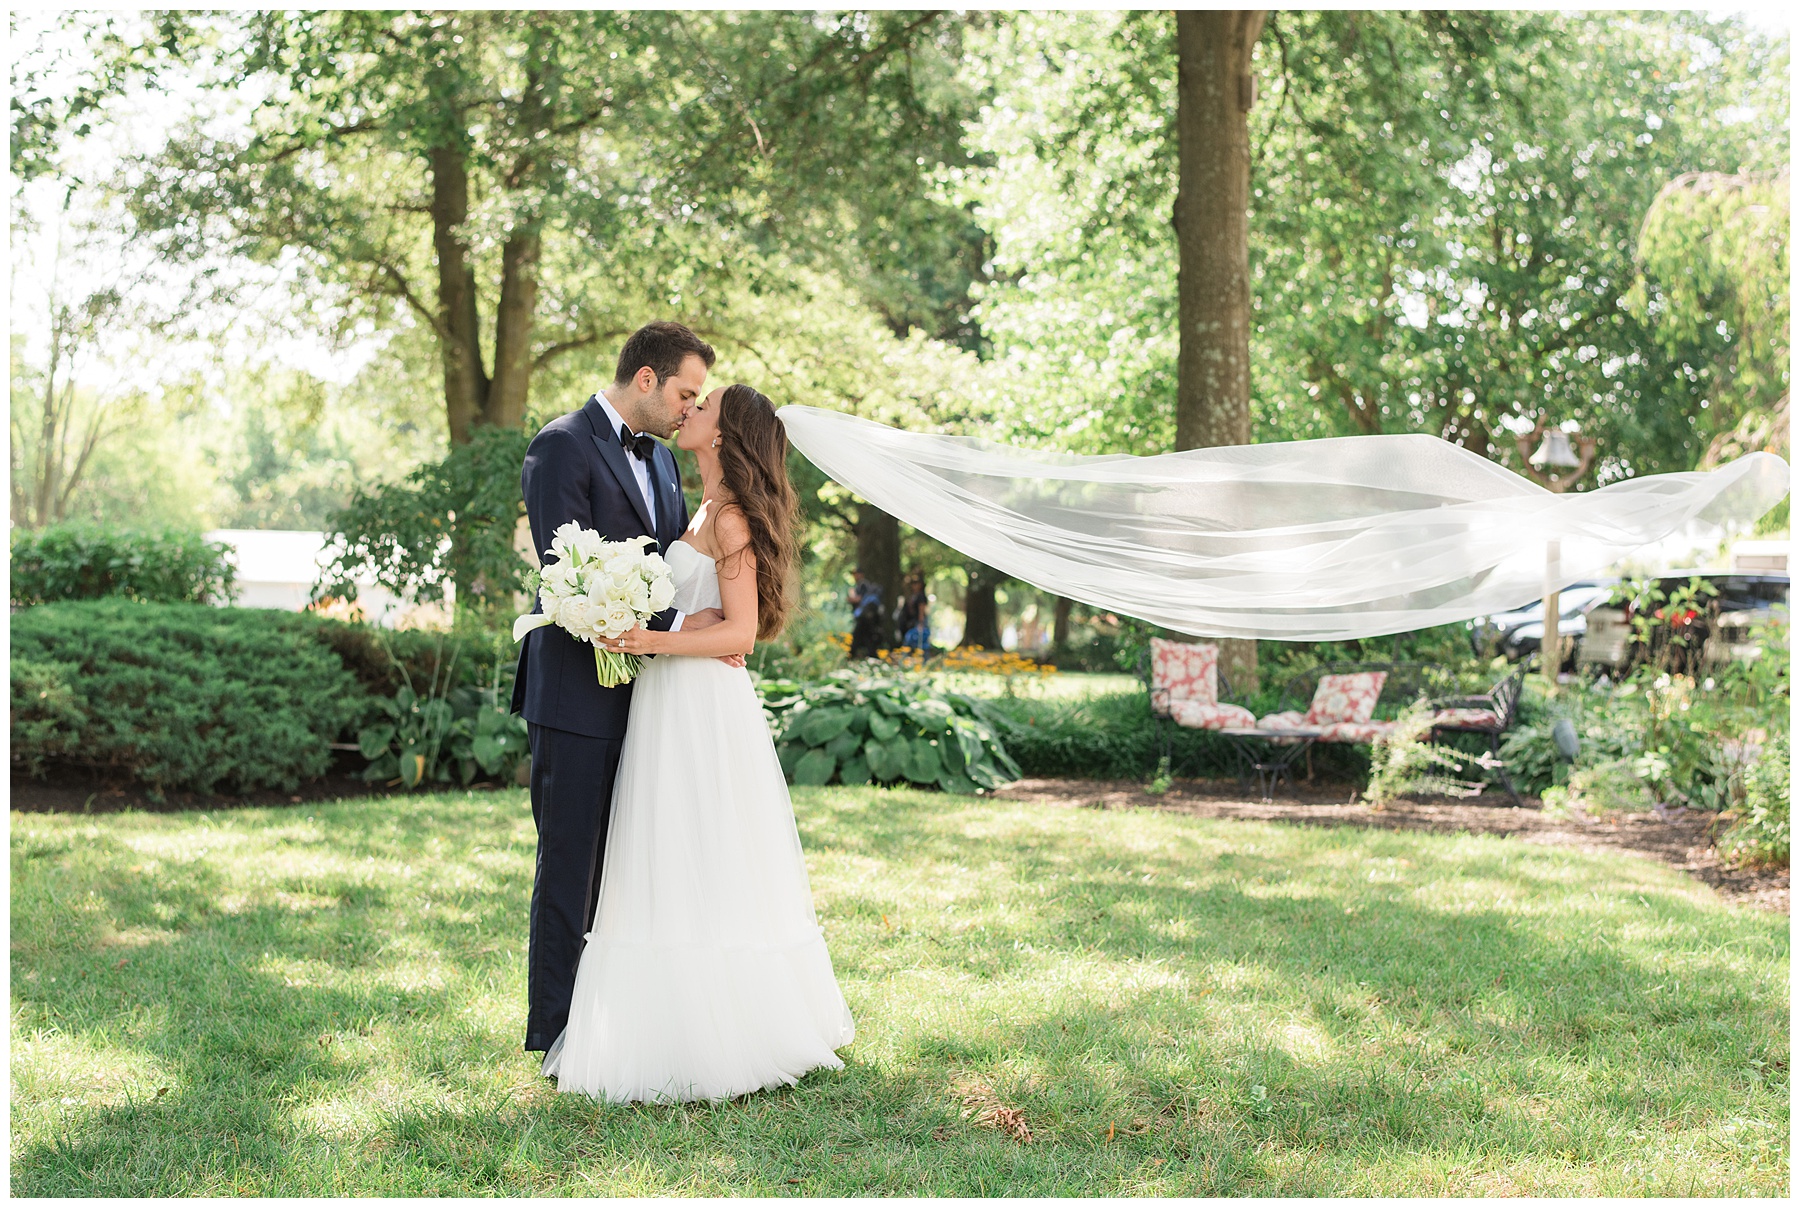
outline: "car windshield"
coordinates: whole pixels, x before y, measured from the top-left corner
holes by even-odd
[[[1559,600],[1559,616],[1566,618],[1581,614],[1594,605],[1610,597],[1613,590],[1609,587],[1589,587],[1587,588],[1572,588],[1562,594]]]

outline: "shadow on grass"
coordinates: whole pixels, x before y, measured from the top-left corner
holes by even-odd
[[[1666,943],[1625,939],[1620,920],[1684,933],[1723,917],[1680,893],[1646,883],[1642,905],[1617,903],[1618,862],[1375,831],[1294,842],[1280,833],[1158,817],[1130,835],[1109,815],[1006,822],[954,799],[873,794],[801,802],[814,864],[861,860],[882,870],[844,886],[814,872],[840,975],[860,1019],[846,1070],[722,1105],[607,1107],[552,1093],[517,1047],[529,865],[468,877],[447,915],[417,909],[433,885],[311,873],[276,878],[270,889],[314,904],[229,903],[229,877],[203,858],[155,880],[130,871],[143,856],[117,839],[59,835],[14,841],[15,1026],[136,1055],[171,1089],[74,1115],[15,1140],[13,1192],[23,1195],[657,1192],[667,1194],[1326,1194],[1399,1152],[1625,1165],[1620,1120],[1683,1118],[1762,1089],[1751,1063],[1787,1053],[1782,1004],[1746,989],[1720,939],[1677,940],[1684,990],[1670,993]],[[348,859],[403,856],[434,836],[466,875],[491,822],[441,806],[436,824],[385,807],[372,819],[347,810],[329,820]],[[1515,897],[1595,895],[1589,915],[1421,903],[1410,892],[1430,876],[1489,882]],[[1028,1146],[976,1125],[987,1103],[1023,1110],[1036,1136]],[[928,911],[901,886],[920,881],[960,885],[963,917]],[[466,1019],[472,994],[493,986],[517,999],[503,1021]],[[1738,920],[1738,943],[1786,959],[1771,920]],[[436,979],[414,967],[436,955],[452,970]]]

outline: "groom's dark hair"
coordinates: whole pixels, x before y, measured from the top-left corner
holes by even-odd
[[[691,355],[700,357],[709,370],[715,362],[714,349],[683,324],[669,321],[657,321],[645,325],[628,337],[620,353],[615,373],[615,384],[628,383],[641,368],[648,366],[656,376],[659,385],[679,371],[683,361]]]

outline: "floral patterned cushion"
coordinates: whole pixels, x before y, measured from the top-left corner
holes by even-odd
[[[1339,722],[1360,723],[1370,721],[1386,677],[1385,671],[1322,675],[1306,715],[1306,724],[1321,726]]]
[[[1257,723],[1254,714],[1244,707],[1226,703],[1209,704],[1192,700],[1176,700],[1171,703],[1170,712],[1176,724],[1190,728],[1220,729],[1237,726],[1253,726]]]
[[[1151,693],[1153,709],[1167,713],[1174,702],[1186,700],[1212,705],[1217,702],[1217,669],[1218,647],[1210,644],[1199,645],[1151,638]]]
[[[1396,723],[1388,721],[1342,721],[1323,724],[1319,742],[1373,743],[1393,730]]]
[[[1307,725],[1305,714],[1299,711],[1285,711],[1263,716],[1258,724],[1263,728],[1270,729],[1292,729]]]
[[[1494,727],[1499,725],[1499,717],[1492,710],[1476,708],[1447,708],[1434,711],[1433,724],[1445,726],[1461,726]]]

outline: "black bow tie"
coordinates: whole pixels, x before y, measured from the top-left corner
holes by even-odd
[[[620,441],[626,451],[637,458],[647,461],[651,459],[656,442],[652,437],[646,434],[634,434],[622,423],[619,430]]]

